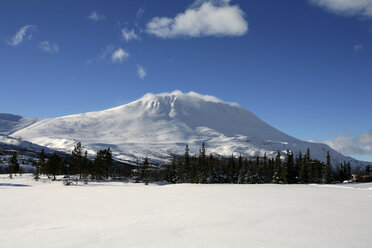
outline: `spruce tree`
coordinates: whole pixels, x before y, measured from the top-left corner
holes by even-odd
[[[18,162],[18,157],[17,152],[13,152],[11,157],[10,157],[8,166],[9,168],[9,174],[10,178],[13,178],[13,173],[15,174],[20,171],[19,170],[20,166]]]
[[[278,150],[275,160],[274,174],[273,177],[273,183],[280,183],[281,173],[281,158],[280,151]]]
[[[184,167],[182,161],[178,161],[177,172],[177,183],[184,183]]]
[[[91,173],[90,162],[89,160],[87,151],[85,151],[84,156],[82,159],[82,176],[86,183],[87,183],[89,178],[89,174]]]
[[[201,147],[199,151],[198,164],[199,184],[200,183],[205,183],[206,181],[206,154],[205,143],[203,142]]]
[[[309,181],[308,163],[307,159],[307,156],[305,153],[303,160],[301,157],[299,161],[300,163],[300,182],[303,183],[308,183]]]
[[[326,164],[324,175],[323,179],[324,183],[328,184],[332,183],[332,170],[331,166],[330,157],[329,151],[327,151]]]
[[[190,163],[189,148],[187,144],[185,147],[184,162],[185,160],[184,169],[184,178],[185,182],[190,182],[191,172]]]
[[[55,153],[53,155],[52,154],[46,164],[46,169],[47,173],[52,175],[53,176],[53,180],[56,180],[56,176],[59,172],[62,166],[62,161],[59,155]]]
[[[113,169],[113,164],[112,153],[110,148],[109,148],[98,151],[96,156],[93,162],[93,168],[95,176],[96,179],[101,180],[102,180],[104,176],[107,180],[108,179]]]
[[[293,153],[288,150],[287,151],[287,158],[286,165],[287,175],[286,179],[287,183],[291,184],[296,183],[296,178],[294,164]]]
[[[71,173],[74,174],[79,174],[79,179],[82,179],[83,165],[83,153],[82,149],[81,144],[79,141],[74,147],[71,158]]]
[[[45,166],[46,162],[45,157],[45,153],[44,149],[42,149],[38,160],[37,165],[38,165],[40,169],[40,173],[43,174],[45,174]]]

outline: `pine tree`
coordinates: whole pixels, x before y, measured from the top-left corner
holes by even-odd
[[[296,183],[296,178],[294,164],[293,153],[288,150],[287,151],[287,159],[286,163],[287,175],[286,181],[287,179],[287,183],[291,184]]]
[[[71,172],[74,174],[79,174],[79,179],[82,179],[83,165],[83,153],[82,149],[81,144],[79,141],[74,147],[73,152],[72,150],[71,165]]]
[[[184,169],[182,161],[178,161],[177,172],[177,183],[184,183]]]
[[[113,164],[112,153],[110,148],[109,148],[98,151],[93,163],[93,169],[95,174],[96,179],[101,180],[102,180],[104,176],[107,180],[108,179],[113,169]]]
[[[236,175],[235,168],[235,159],[233,154],[232,154],[229,160],[228,171],[227,169],[228,173],[228,182],[231,183],[235,183],[235,173]]]
[[[46,164],[46,169],[47,173],[52,175],[53,176],[53,180],[56,180],[56,176],[59,172],[62,166],[62,161],[59,155],[55,153],[53,155],[52,154]]]
[[[87,151],[85,151],[84,156],[82,159],[82,176],[85,182],[85,183],[89,183],[88,182],[89,173],[91,173],[90,166],[89,167],[90,163],[90,161],[89,160]]]
[[[190,182],[191,172],[190,163],[189,148],[187,144],[185,147],[184,162],[185,160],[184,169],[184,178],[185,182]]]
[[[300,182],[303,183],[308,183],[309,181],[309,176],[308,167],[307,156],[305,153],[303,160],[300,156],[299,163],[300,161]]]
[[[201,147],[199,151],[198,164],[199,184],[200,183],[205,183],[206,181],[206,154],[205,143],[203,142]]]
[[[329,151],[327,151],[326,164],[324,175],[323,179],[324,183],[328,184],[332,183],[332,170],[331,166],[330,157]]]
[[[13,153],[10,159],[9,160],[9,175],[11,179],[13,177],[12,174],[12,173],[17,174],[15,173],[19,172],[19,170],[20,166],[18,162],[18,156],[16,152],[13,152]]]
[[[280,151],[278,150],[275,160],[274,174],[273,177],[273,183],[280,183],[281,173],[281,158]]]
[[[243,160],[241,155],[240,153],[238,160],[238,168],[239,172],[238,181],[239,184],[244,184],[245,182],[245,176],[246,172],[243,164]]]
[[[307,160],[307,162],[310,162],[311,159],[310,154],[310,150],[311,149],[307,148],[306,156]]]
[[[38,160],[37,165],[38,165],[40,169],[40,173],[42,174],[46,174],[45,171],[45,166],[46,162],[45,157],[45,153],[44,149],[42,149]]]
[[[146,181],[148,181],[147,175],[146,174],[146,170],[149,166],[149,163],[147,155],[144,160],[143,165],[141,167],[140,179],[141,181],[146,183]]]
[[[371,173],[371,166],[369,165],[367,165],[365,169],[365,174],[368,175]]]

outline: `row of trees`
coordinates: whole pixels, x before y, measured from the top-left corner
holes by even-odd
[[[113,170],[113,161],[111,149],[109,148],[98,151],[96,157],[92,160],[88,158],[87,151],[83,151],[83,150],[79,141],[74,148],[69,159],[63,160],[56,152],[52,155],[46,160],[45,154],[44,150],[42,150],[39,158],[35,165],[35,179],[38,180],[41,174],[49,175],[55,180],[57,175],[66,175],[68,176],[73,175],[79,178],[84,180],[93,179],[101,180],[105,178],[107,179],[112,176]]]
[[[268,158],[266,154],[262,157],[249,158],[237,157],[232,156],[228,158],[210,155],[206,154],[205,144],[203,143],[198,156],[190,156],[188,146],[186,145],[184,157],[174,157],[171,164],[166,165],[165,170],[157,170],[151,169],[144,163],[141,169],[134,171],[134,181],[140,181],[144,182],[151,181],[163,181],[173,183],[223,183],[246,184],[269,183],[287,184],[302,183],[332,183],[336,181],[342,181],[351,179],[351,168],[350,163],[341,164],[337,169],[333,169],[329,153],[327,153],[326,164],[318,160],[311,159],[309,148],[304,156],[301,153],[295,158],[292,152],[288,151],[282,155],[279,150],[275,158]]]
[[[268,158],[266,154],[262,157],[248,158],[231,156],[230,158],[207,154],[205,145],[203,142],[198,155],[191,156],[188,144],[185,148],[184,156],[174,156],[171,163],[161,167],[155,166],[150,166],[148,158],[145,158],[143,162],[134,169],[123,165],[114,166],[114,162],[110,148],[100,150],[93,159],[88,157],[88,153],[82,149],[80,141],[75,146],[69,158],[63,157],[55,153],[46,158],[44,150],[41,151],[39,159],[34,163],[35,169],[35,180],[39,179],[41,174],[49,175],[54,181],[57,175],[72,175],[79,179],[87,180],[91,179],[100,180],[112,178],[129,178],[134,182],[204,183],[223,183],[246,184],[269,183],[287,184],[304,183],[331,183],[350,179],[352,174],[350,163],[345,163],[332,167],[329,152],[327,154],[326,163],[311,158],[309,148],[305,154],[300,153],[295,157],[291,151],[282,154],[279,150],[274,158]],[[13,173],[21,173],[21,168],[17,160],[17,154],[13,153],[9,161],[8,173],[11,177]]]

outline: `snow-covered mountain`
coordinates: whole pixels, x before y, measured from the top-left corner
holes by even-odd
[[[23,117],[18,115],[14,115],[10,114],[0,113],[0,135],[8,135],[28,126],[40,120],[35,118]]]
[[[187,143],[192,153],[196,153],[204,141],[208,152],[229,156],[233,153],[248,156],[263,156],[264,152],[269,156],[274,156],[277,150],[284,151],[288,149],[294,152],[302,151],[304,153],[310,147],[311,157],[325,161],[327,151],[330,151],[333,162],[349,161],[356,166],[362,163],[333,150],[325,144],[311,143],[299,140],[284,133],[267,124],[258,118],[254,114],[237,104],[227,103],[211,96],[197,94],[193,92],[185,93],[175,91],[171,93],[153,94],[147,94],[138,100],[128,104],[106,110],[66,116],[57,118],[40,120],[11,134],[12,137],[19,138],[50,148],[70,151],[79,140],[92,155],[99,149],[110,147],[117,159],[125,161],[147,157],[160,162],[170,158],[170,154],[182,154]]]

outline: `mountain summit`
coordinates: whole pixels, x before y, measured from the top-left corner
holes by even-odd
[[[50,148],[70,151],[79,140],[92,155],[99,149],[109,147],[113,150],[114,156],[118,159],[130,161],[148,156],[152,159],[160,162],[169,158],[171,154],[183,154],[186,144],[188,144],[192,153],[197,153],[202,141],[206,143],[207,151],[221,155],[241,154],[245,156],[263,156],[265,152],[269,157],[275,155],[278,150],[283,151],[289,149],[295,153],[299,151],[306,152],[307,148],[311,149],[312,157],[324,161],[326,157],[326,152],[330,151],[333,162],[349,161],[353,164],[358,164],[359,161],[344,156],[324,144],[310,143],[296,139],[274,128],[261,120],[252,113],[237,104],[224,102],[213,96],[203,95],[193,92],[185,93],[175,91],[170,93],[148,94],[137,100],[128,104],[106,110],[72,115],[56,118],[40,120],[13,133],[11,137],[20,138]]]

